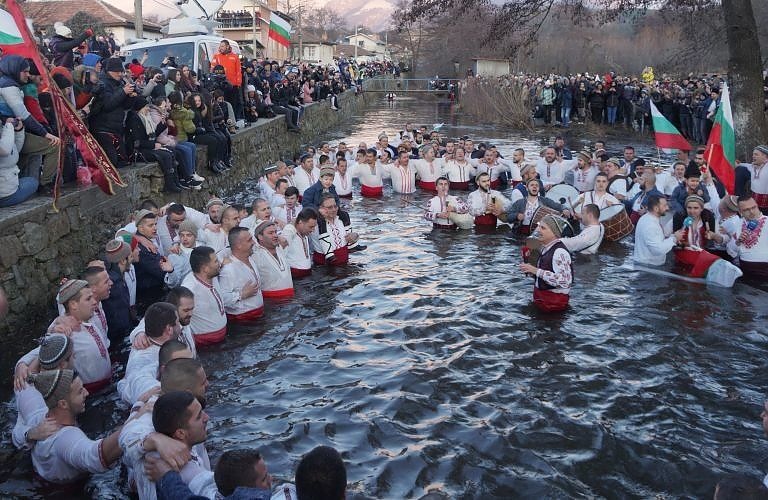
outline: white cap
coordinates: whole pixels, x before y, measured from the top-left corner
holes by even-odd
[[[56,34],[65,37],[71,37],[72,33],[71,29],[66,26],[62,23],[58,22],[54,24],[54,30]]]

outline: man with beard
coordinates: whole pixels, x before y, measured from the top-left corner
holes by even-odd
[[[499,203],[503,208],[510,203],[502,194],[495,190],[490,189],[490,175],[484,172],[477,175],[475,179],[478,189],[469,194],[467,201],[469,208],[469,213],[474,216],[474,222],[475,226],[495,228],[497,223],[497,218],[492,212]]]
[[[255,320],[263,315],[263,299],[260,287],[260,280],[257,269],[257,265],[252,254],[254,243],[254,239],[246,227],[235,227],[229,233],[229,242],[231,253],[229,260],[222,268],[219,280],[225,302],[228,321],[238,322]]]
[[[467,160],[464,148],[460,146],[455,148],[453,158],[447,160],[443,158],[442,170],[442,174],[450,180],[450,189],[468,191],[471,178],[475,175],[476,168]],[[436,178],[441,175],[439,170],[433,175]],[[435,190],[434,181],[431,184],[431,190]]]
[[[439,177],[436,182],[437,195],[427,202],[424,215],[425,219],[432,222],[434,228],[452,230],[458,228],[450,219],[450,213],[453,212],[460,214],[466,214],[469,210],[468,205],[458,197],[448,194],[450,183],[446,177]]]
[[[738,198],[738,209],[743,221],[740,230],[728,243],[728,252],[739,256],[739,266],[744,273],[745,277],[758,280],[764,283],[768,280],[768,227],[768,216],[762,214],[756,201],[752,196],[746,195]]]
[[[668,211],[667,199],[656,195],[648,197],[646,202],[647,212],[639,220],[636,227],[633,260],[641,264],[657,266],[663,265],[666,260],[666,256],[676,244],[682,240],[683,231],[679,230],[672,235],[668,236],[660,220]]]
[[[254,251],[254,258],[256,262],[261,283],[263,297],[276,299],[289,298],[293,297],[294,291],[290,267],[288,263],[285,250],[279,243],[276,223],[269,221],[264,221],[257,226],[254,231],[257,241]]]
[[[171,253],[178,253],[178,249],[173,249],[173,246],[179,244],[179,227],[184,221],[189,220],[195,224],[198,228],[203,229],[207,227],[216,226],[211,221],[209,216],[191,208],[186,207],[181,204],[175,203],[168,206],[165,216],[159,217],[157,225],[157,234],[160,244],[159,252],[166,257]]]
[[[541,181],[535,178],[529,180],[526,187],[528,193],[526,197],[514,202],[506,211],[498,206],[494,207],[492,213],[504,222],[519,225],[518,231],[522,234],[530,234],[531,230],[531,222],[536,211],[542,205],[554,210],[556,210],[566,218],[570,217],[570,211],[566,209],[560,204],[541,195]]]
[[[311,235],[312,248],[314,249],[313,260],[317,265],[342,265],[347,263],[349,258],[349,246],[355,243],[358,238],[356,233],[348,232],[345,224],[338,215],[339,209],[336,199],[332,194],[327,193],[322,196],[318,209],[320,216],[317,222],[317,226]]]
[[[191,328],[195,343],[197,347],[212,345],[223,341],[226,335],[227,325],[227,320],[224,301],[219,286],[218,277],[220,273],[221,265],[214,250],[210,247],[202,246],[194,249],[190,255],[190,266],[192,271],[181,284],[195,295],[195,307],[191,321]]]
[[[595,180],[595,176],[599,173],[599,169],[594,164],[591,155],[588,151],[582,151],[576,154],[576,164],[573,170],[573,185],[579,192],[583,193],[594,189]]]
[[[550,146],[545,149],[543,158],[539,159],[536,165],[536,170],[543,184],[544,191],[548,190],[551,186],[564,182],[566,167],[564,162],[558,158],[555,147]]]
[[[184,344],[191,353],[193,357],[197,357],[196,347],[190,325],[195,306],[195,296],[190,290],[182,286],[178,286],[170,290],[165,298],[165,301],[175,306],[181,328],[181,332],[176,340]],[[132,332],[129,337],[132,349],[145,349],[152,345],[144,331],[144,321],[142,320]]]
[[[410,162],[409,155],[407,151],[401,151],[393,163],[382,167],[385,173],[390,177],[392,184],[393,192],[401,194],[410,194],[415,192],[416,188],[416,174],[417,170],[414,164]]]

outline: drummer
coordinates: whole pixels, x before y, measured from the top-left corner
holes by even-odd
[[[562,237],[561,240],[570,252],[585,254],[596,254],[605,234],[605,228],[600,222],[600,210],[596,204],[588,204],[583,207],[581,214],[582,226],[581,232],[578,235],[570,237]]]
[[[581,206],[583,204],[595,204],[601,210],[607,207],[621,203],[617,198],[607,191],[607,188],[609,183],[608,176],[604,173],[597,173],[595,176],[594,187],[593,191],[582,193],[573,203],[574,208]],[[576,215],[577,219],[579,216],[577,213]]]
[[[511,204],[510,208],[506,212],[498,206],[493,206],[492,213],[502,221],[520,225],[518,231],[522,234],[530,234],[531,230],[530,226],[536,212],[541,207],[545,207],[551,211],[568,219],[571,215],[570,210],[564,208],[561,204],[542,196],[541,195],[541,182],[537,179],[531,179],[526,183],[527,192],[527,196]]]
[[[526,197],[528,194],[526,186],[527,182],[532,179],[536,179],[538,175],[534,163],[527,163],[520,169],[522,181],[516,184],[511,193],[510,198],[510,204],[511,204]]]
[[[495,228],[497,224],[497,218],[492,212],[493,208],[499,205],[502,209],[508,205],[509,201],[499,192],[490,188],[490,177],[488,173],[484,172],[478,174],[475,179],[478,189],[469,194],[467,201],[469,208],[469,213],[474,216],[474,223],[476,227],[488,227]]]
[[[563,233],[568,227],[568,222],[564,219],[555,215],[547,215],[538,223],[537,230],[542,247],[536,265],[525,263],[520,265],[522,272],[534,276],[534,305],[544,312],[555,312],[567,309],[569,300],[569,295],[573,280],[573,268],[570,254],[568,249],[560,239]]]
[[[468,212],[469,208],[465,202],[458,197],[448,194],[449,188],[449,180],[445,177],[439,177],[436,181],[437,196],[434,197],[426,204],[424,217],[433,223],[434,228],[439,229],[455,230],[458,227],[450,220],[450,213],[453,212],[460,214]]]
[[[573,186],[581,193],[593,190],[595,182],[595,177],[600,171],[594,163],[590,152],[585,150],[576,154],[576,160],[577,162],[573,170],[574,175],[573,180]]]
[[[608,184],[607,191],[620,201],[623,201],[627,196],[627,180],[626,176],[621,175],[621,166],[619,160],[615,158],[610,158],[605,161],[605,172],[608,177]]]

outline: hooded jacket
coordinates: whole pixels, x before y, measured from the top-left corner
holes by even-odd
[[[22,70],[29,67],[25,59],[17,55],[6,55],[0,59],[0,100],[0,116],[7,117],[17,117],[21,118],[27,131],[38,136],[44,136],[48,133],[44,126],[34,118],[24,104],[24,95],[21,87],[24,85],[20,80],[20,74]]]
[[[88,36],[85,32],[78,37],[73,39],[56,34],[50,40],[49,45],[53,53],[55,66],[64,66],[71,70],[74,68],[74,60],[73,49],[80,46],[85,41]]]

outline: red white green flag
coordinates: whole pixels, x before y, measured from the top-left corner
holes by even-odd
[[[657,147],[662,149],[669,150],[673,149],[690,151],[692,148],[688,142],[670,121],[665,118],[659,111],[651,99],[650,106],[655,137],[655,142]]]
[[[7,54],[16,54],[26,58],[33,58],[37,53],[37,48],[33,40],[25,40],[23,32],[18,26],[27,26],[27,30],[29,29],[27,21],[19,9],[16,16],[11,12],[4,10],[0,10],[0,48]]]
[[[272,12],[270,17],[269,38],[273,39],[278,43],[286,47],[290,47],[290,39],[291,37],[290,32],[291,28],[289,23],[284,19],[274,12]]]
[[[710,168],[722,183],[729,193],[733,193],[735,186],[735,170],[736,166],[735,137],[732,112],[728,87],[724,82],[721,94],[720,104],[716,113],[715,120],[707,142],[707,146],[704,155]]]

